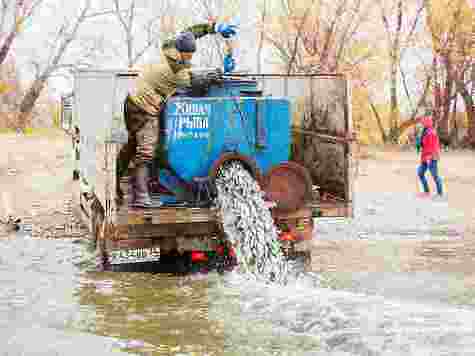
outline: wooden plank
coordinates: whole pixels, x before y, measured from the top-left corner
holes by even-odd
[[[204,222],[212,222],[217,221],[217,216],[216,209],[204,208],[181,208],[167,207],[144,209],[127,207],[125,201],[117,215],[117,225],[126,224],[134,225],[149,224],[182,224]]]
[[[217,220],[209,221],[196,221],[192,223],[177,223],[174,221],[167,223],[166,221],[159,224],[127,224],[125,220],[119,220],[119,222],[125,221],[125,223],[115,225],[119,234],[118,239],[150,238],[168,237],[185,236],[185,237],[203,235],[217,235],[221,232],[219,224]]]

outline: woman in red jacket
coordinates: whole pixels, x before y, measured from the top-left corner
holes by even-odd
[[[440,145],[438,136],[433,127],[433,121],[431,116],[426,116],[420,119],[420,122],[424,127],[421,138],[421,163],[418,168],[418,173],[424,192],[419,195],[422,196],[430,196],[430,191],[429,186],[425,176],[427,170],[430,171],[436,185],[438,195],[442,197],[443,191],[442,180],[438,173],[438,163],[440,156]]]

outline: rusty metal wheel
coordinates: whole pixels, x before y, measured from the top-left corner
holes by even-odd
[[[276,203],[275,211],[284,213],[294,211],[302,207],[312,199],[312,182],[311,177],[306,168],[295,162],[285,162],[274,167],[264,176],[262,189],[265,191],[267,199]]]

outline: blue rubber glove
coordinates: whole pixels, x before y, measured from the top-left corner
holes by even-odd
[[[237,33],[237,25],[234,25],[222,23],[220,24],[216,24],[215,26],[215,30],[216,32],[221,34],[224,38],[230,38],[236,35]]]
[[[229,73],[233,71],[235,67],[235,61],[231,54],[229,54],[225,56],[223,61],[224,69],[224,73]]]

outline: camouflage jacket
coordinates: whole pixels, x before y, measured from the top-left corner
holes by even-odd
[[[156,115],[160,112],[162,104],[171,96],[175,93],[176,89],[191,85],[191,64],[179,64],[179,54],[176,48],[176,40],[173,38],[164,42],[161,48],[162,52],[162,59],[160,64],[149,64],[145,66],[137,81],[134,93],[130,93],[130,97],[133,102],[149,114]],[[213,24],[196,24],[184,30],[194,33],[196,39],[200,38],[206,35],[215,33]]]

